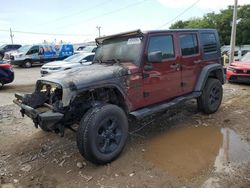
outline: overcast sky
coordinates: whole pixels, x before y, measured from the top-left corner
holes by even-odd
[[[101,26],[101,35],[107,35],[137,29],[145,30],[166,29],[174,22],[178,20],[186,20],[193,17],[201,17],[206,13],[214,11],[217,12],[221,9],[225,9],[228,5],[232,5],[235,0],[121,0],[69,0],[43,0],[39,1],[29,0],[2,0],[0,8],[0,44],[5,43],[10,43],[10,38],[8,30],[12,28],[14,36],[14,43],[28,44],[37,43],[41,43],[44,39],[49,42],[62,40],[66,42],[79,43],[93,40],[99,35],[96,26]],[[249,0],[239,0],[239,5],[249,4]],[[17,31],[26,32],[30,32],[29,34],[21,33]]]

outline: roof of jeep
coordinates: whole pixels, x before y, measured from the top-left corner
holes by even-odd
[[[114,38],[119,37],[125,37],[138,35],[139,36],[143,36],[147,34],[157,33],[172,32],[189,32],[208,31],[213,32],[217,30],[213,29],[177,29],[161,30],[154,30],[142,31],[139,29],[137,30],[126,32],[120,33],[112,35],[101,37],[95,39],[98,44],[102,43],[105,40]]]

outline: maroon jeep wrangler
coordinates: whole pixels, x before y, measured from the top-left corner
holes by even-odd
[[[122,151],[125,145],[128,133],[128,117],[132,116],[139,119],[152,114],[166,110],[175,105],[190,99],[197,99],[199,109],[208,114],[216,112],[221,104],[223,92],[224,76],[220,58],[221,54],[217,31],[212,29],[198,29],[194,30],[178,30],[152,31],[142,32],[138,30],[95,39],[98,46],[94,60],[92,65],[53,74],[40,78],[37,82],[35,91],[30,94],[15,94],[16,98],[14,102],[20,106],[22,115],[26,115],[33,119],[34,125],[45,131],[58,133],[63,136],[65,127],[77,132],[77,143],[80,153],[88,160],[94,163],[103,164],[113,161]],[[71,125],[79,124],[78,130],[74,130]]]

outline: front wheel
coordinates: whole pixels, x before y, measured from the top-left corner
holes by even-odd
[[[222,84],[221,83],[218,79],[210,78],[207,81],[205,86],[202,92],[202,95],[197,99],[198,107],[198,108],[204,112],[204,113],[209,114],[213,113],[217,111],[221,103],[223,94]]]
[[[32,67],[32,65],[31,61],[25,61],[24,65],[23,66],[24,68],[28,68]]]
[[[105,164],[110,162],[114,160],[119,156],[123,149],[125,145],[127,137],[128,131],[128,124],[127,117],[124,112],[121,108],[115,105],[109,104],[94,107],[87,112],[83,117],[80,123],[77,133],[77,145],[79,150],[83,157],[92,162],[98,164]]]

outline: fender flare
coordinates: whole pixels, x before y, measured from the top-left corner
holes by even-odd
[[[124,101],[124,106],[125,104],[126,111],[129,111],[129,103],[126,93],[126,88],[121,87],[120,85],[114,82],[113,83],[99,84],[96,85],[91,87],[86,87],[82,90],[77,91],[76,96],[81,93],[87,91],[89,91],[102,88],[114,88],[119,92],[122,97]]]
[[[210,64],[206,66],[202,69],[202,70],[196,84],[194,91],[202,91],[208,78],[210,74],[211,73],[215,71],[216,71],[215,76],[216,78],[220,80],[223,85],[225,82],[225,77],[223,67],[221,64]]]

